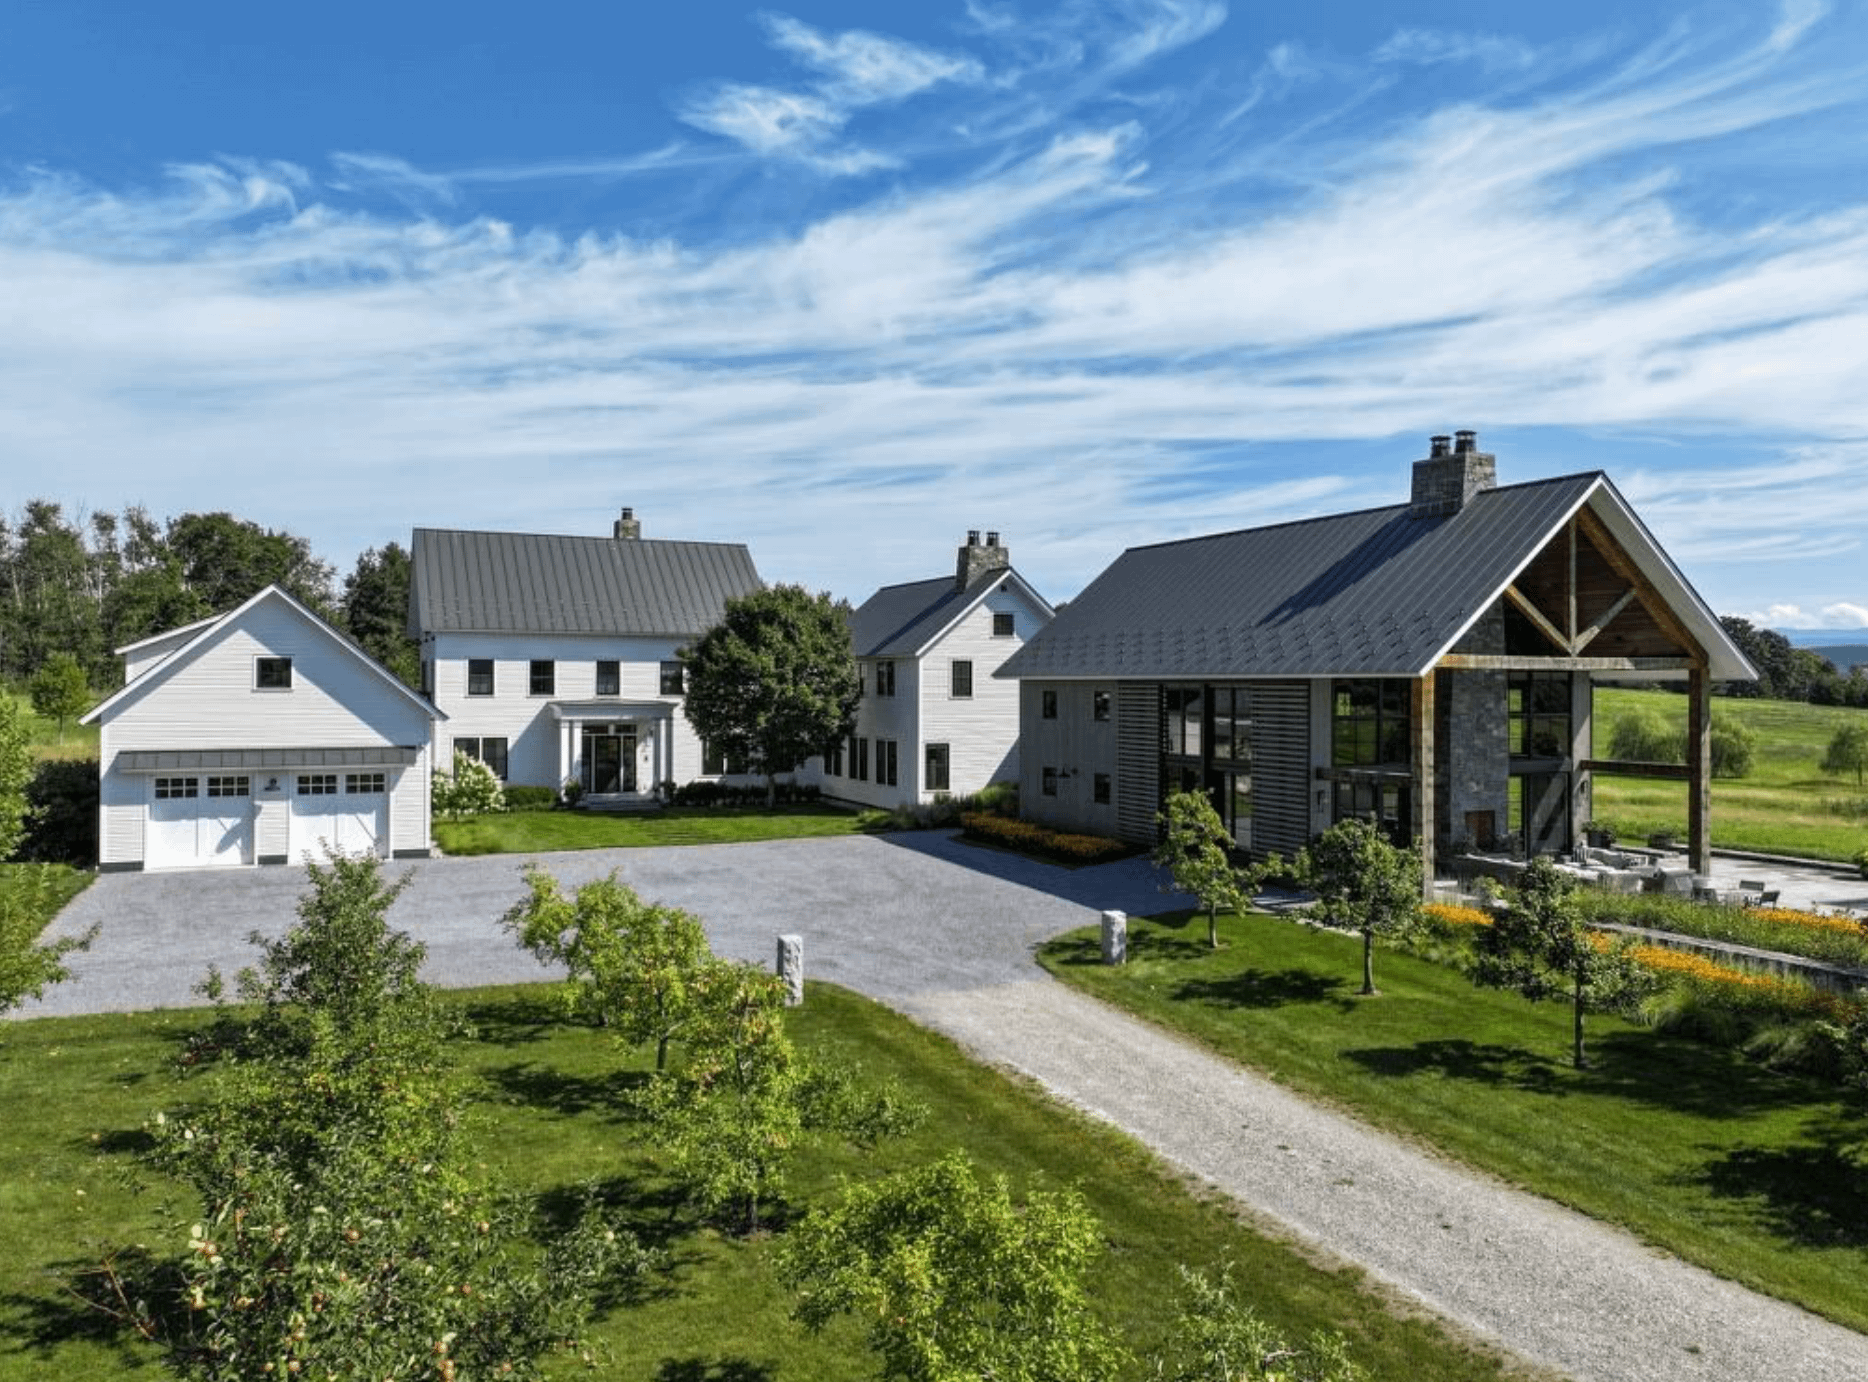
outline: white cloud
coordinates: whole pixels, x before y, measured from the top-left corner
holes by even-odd
[[[732,139],[759,154],[787,153],[814,147],[845,124],[848,113],[827,101],[810,95],[742,84],[724,84],[688,101],[679,112],[681,119],[697,127]]]
[[[774,44],[825,75],[828,83],[819,90],[826,98],[848,107],[900,100],[942,82],[978,82],[984,71],[975,58],[951,55],[859,29],[828,35],[786,15],[767,16],[766,23]]]
[[[1398,30],[1372,54],[1376,62],[1411,65],[1474,64],[1486,70],[1518,71],[1531,67],[1538,59],[1537,50],[1521,40],[1494,35],[1408,28]]]

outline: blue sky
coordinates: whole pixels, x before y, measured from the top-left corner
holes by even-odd
[[[850,594],[943,570],[967,527],[1002,530],[1021,569],[1055,599],[1070,596],[1126,545],[1399,500],[1430,433],[1475,427],[1506,482],[1605,468],[1716,609],[1784,626],[1868,626],[1868,12],[1858,3],[1525,6],[1417,0],[1252,7],[1201,0],[876,4],[329,4],[16,2],[0,10],[0,431],[8,509],[41,494],[80,508],[221,509],[305,535],[338,566],[418,525],[606,533],[618,505],[634,505],[648,535],[748,542],[764,575]]]

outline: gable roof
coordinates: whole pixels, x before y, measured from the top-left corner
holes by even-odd
[[[882,587],[851,614],[852,649],[857,657],[909,657],[918,656],[996,587],[1012,580],[1047,619],[1054,613],[1048,603],[1014,569],[1003,567],[985,572],[962,592],[952,576]]]
[[[79,718],[82,725],[100,719],[129,696],[161,683],[195,658],[223,628],[238,623],[247,613],[265,602],[274,601],[285,604],[431,719],[444,720],[448,717],[345,634],[280,586],[269,585],[226,613],[127,646],[132,648],[192,630],[194,635],[167,656]]]
[[[1127,677],[1159,679],[1232,677],[1421,676],[1436,663],[1585,503],[1597,513],[1711,656],[1714,678],[1746,678],[1754,674],[1719,624],[1600,471],[1479,491],[1456,513],[1417,517],[1403,504],[1129,549],[996,673],[1019,678]]]
[[[604,538],[417,528],[411,539],[410,635],[471,632],[698,636],[719,621],[727,599],[758,591],[763,586],[744,544]]]

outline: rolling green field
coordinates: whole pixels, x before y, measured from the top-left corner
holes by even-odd
[[[667,1262],[627,1299],[610,1301],[592,1332],[595,1371],[565,1357],[552,1370],[553,1377],[598,1376],[630,1382],[855,1382],[879,1373],[854,1320],[812,1337],[790,1319],[792,1300],[773,1268],[787,1220],[838,1193],[839,1182],[922,1164],[957,1147],[1019,1188],[1079,1185],[1101,1223],[1108,1247],[1090,1277],[1093,1301],[1138,1356],[1127,1377],[1150,1377],[1144,1361],[1176,1311],[1176,1263],[1212,1270],[1229,1260],[1246,1297],[1287,1336],[1319,1326],[1342,1330],[1371,1377],[1459,1382],[1507,1377],[1498,1360],[1411,1313],[1393,1309],[1353,1271],[1319,1269],[1288,1246],[1241,1226],[1224,1205],[1192,1192],[1136,1143],[1045,1098],[1030,1086],[969,1061],[953,1044],[852,993],[816,984],[786,1022],[804,1051],[859,1062],[870,1078],[898,1078],[932,1113],[913,1136],[864,1152],[834,1141],[812,1142],[798,1161],[773,1231],[745,1240],[700,1224],[683,1208],[621,1100],[644,1079],[653,1056],[624,1051],[598,1029],[560,1024],[549,985],[451,993],[477,1032],[458,1053],[479,1084],[472,1131],[487,1160],[514,1187],[559,1199],[594,1176],[617,1213]],[[186,1097],[171,1064],[185,1036],[207,1020],[196,1010],[0,1023],[0,1293],[0,1382],[164,1376],[152,1347],[73,1297],[65,1285],[114,1246],[141,1243],[179,1252],[196,1209],[159,1184],[137,1197],[125,1184],[148,1119]]]
[[[1868,790],[1849,778],[1824,775],[1818,766],[1835,727],[1846,720],[1868,720],[1868,710],[1769,700],[1714,698],[1714,714],[1744,723],[1757,737],[1752,773],[1742,779],[1715,779],[1712,789],[1712,835],[1714,846],[1845,862],[1868,843]],[[1685,838],[1687,815],[1686,783],[1595,776],[1593,817],[1613,824],[1622,838],[1635,842],[1663,829]],[[1616,716],[1646,709],[1685,729],[1686,697],[1663,689],[1597,688],[1594,694],[1595,740],[1599,754],[1605,754]]]

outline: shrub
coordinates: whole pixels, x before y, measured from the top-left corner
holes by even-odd
[[[1868,845],[1854,854],[1852,861],[1863,878],[1868,878]]]
[[[1748,776],[1752,768],[1756,743],[1756,734],[1743,722],[1714,712],[1710,732],[1711,773],[1714,777],[1738,779]]]
[[[497,777],[486,764],[456,749],[454,754],[451,774],[436,773],[433,784],[432,809],[434,814],[449,819],[505,810],[503,790]]]
[[[513,785],[503,789],[504,808],[509,811],[534,810],[550,810],[558,804],[558,793],[549,787],[528,785]]]
[[[1105,837],[1054,831],[1025,821],[969,811],[960,819],[965,834],[976,839],[1071,864],[1097,863],[1125,856],[1132,851],[1125,843]]]
[[[98,858],[99,766],[97,759],[71,760],[49,759],[38,764],[25,794],[33,815],[19,853],[22,859],[90,868]]]
[[[73,895],[79,882],[68,868],[54,864],[23,864],[0,867],[0,1013],[4,1013],[28,999],[41,997],[46,987],[70,977],[63,958],[74,951],[86,948],[96,933],[95,926],[83,937],[67,937],[42,945],[38,940],[50,920]]]
[[[1684,761],[1684,746],[1680,733],[1670,727],[1662,716],[1652,710],[1636,710],[1620,716],[1613,722],[1609,739],[1609,758],[1626,761],[1665,763],[1678,763]]]

